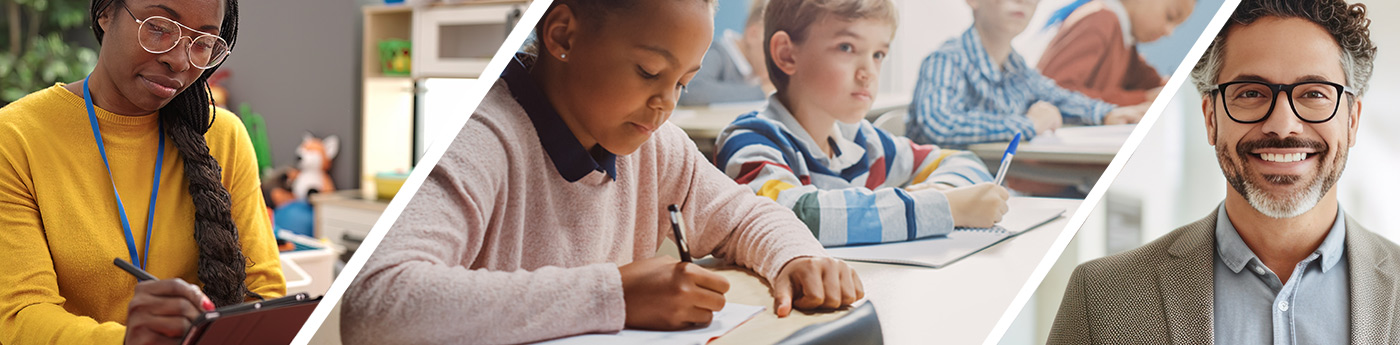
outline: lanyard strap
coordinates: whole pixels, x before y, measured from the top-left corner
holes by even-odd
[[[138,257],[133,234],[119,192],[116,187],[99,127],[88,83],[89,78],[84,78],[84,99],[94,137],[111,181],[118,208],[118,213],[125,234],[125,238],[131,260],[136,265],[144,270],[146,266],[153,224],[153,220],[161,177],[163,162],[165,139],[163,132],[163,123],[159,124],[158,131],[159,141],[151,194],[149,201],[145,233],[146,237],[145,246],[142,256]]]

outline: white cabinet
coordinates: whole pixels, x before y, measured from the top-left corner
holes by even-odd
[[[477,79],[489,61],[502,46],[507,35],[530,2],[523,0],[484,0],[423,6],[391,5],[371,5],[363,8],[364,21],[362,49],[360,139],[360,184],[364,197],[374,197],[374,176],[383,172],[407,172],[430,143],[442,138],[451,138],[470,111],[453,102],[453,94],[472,89],[474,80],[436,82],[432,80]],[[386,40],[408,40],[412,44],[410,73],[406,76],[385,75],[380,64],[379,43]],[[440,126],[451,126],[451,132],[435,130]],[[430,94],[451,96],[426,97]]]
[[[361,164],[360,185],[365,196],[372,197],[375,193],[374,177],[377,172],[407,171],[412,168],[414,143],[412,139],[414,135],[414,81],[408,78],[380,77],[364,79],[362,104],[360,160]]]
[[[486,65],[502,45],[511,27],[524,10],[525,3],[477,4],[454,6],[432,6],[413,11],[413,26],[412,77],[417,78],[478,78]]]
[[[369,234],[371,229],[387,207],[387,202],[371,199],[363,199],[358,191],[342,191],[336,193],[312,195],[311,201],[315,207],[315,230],[317,237],[325,238],[345,247],[352,254]]]

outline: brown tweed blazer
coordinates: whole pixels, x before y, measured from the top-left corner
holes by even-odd
[[[1048,344],[1213,344],[1213,264],[1215,249],[1216,211],[1205,218],[1180,228],[1142,247],[1084,263],[1074,270],[1050,334]],[[1400,246],[1364,229],[1348,216],[1345,245],[1349,266],[1351,328],[1350,335],[1352,344],[1400,344],[1400,310],[1396,304],[1400,297]]]

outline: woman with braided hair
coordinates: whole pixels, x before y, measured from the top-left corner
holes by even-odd
[[[237,30],[237,0],[92,0],[91,25],[101,46],[95,70],[85,79],[40,90],[0,109],[0,251],[6,258],[0,261],[0,344],[56,343],[115,344],[176,343],[202,310],[285,294],[285,282],[259,187],[255,154],[245,128],[231,112],[212,107],[207,79],[231,53]],[[113,257],[129,261],[162,280],[141,282],[112,265]]]

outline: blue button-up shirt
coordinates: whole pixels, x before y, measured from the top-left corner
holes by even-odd
[[[1219,208],[1216,229],[1216,255],[1214,269],[1214,335],[1216,344],[1345,344],[1349,342],[1350,316],[1349,311],[1348,264],[1344,252],[1345,227],[1343,211],[1339,208],[1332,228],[1315,251],[1296,265],[1288,281],[1281,283],[1277,275],[1262,263],[1241,238],[1227,216],[1223,203]]]
[[[906,125],[908,138],[918,143],[938,145],[947,148],[956,148],[978,143],[1011,140],[1018,131],[1031,138],[1035,133],[1034,124],[1026,115],[1027,108],[1039,101],[1049,102],[1059,109],[1066,123],[1095,125],[1101,124],[1104,116],[1116,106],[1064,88],[1032,67],[1014,50],[1003,64],[997,66],[986,51],[974,26],[959,37],[949,40],[923,61]]]

